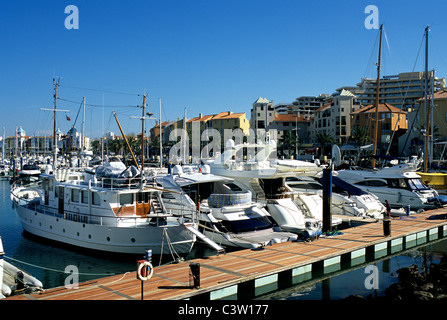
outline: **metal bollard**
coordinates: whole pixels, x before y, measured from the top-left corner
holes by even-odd
[[[200,264],[198,263],[190,263],[190,285],[192,288],[199,289],[200,287]],[[191,282],[191,278],[192,276],[192,280]]]
[[[391,220],[389,219],[383,219],[383,228],[384,236],[391,236]]]

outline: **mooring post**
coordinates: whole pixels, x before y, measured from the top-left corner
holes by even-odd
[[[323,230],[321,231],[325,232],[332,231],[332,219],[331,215],[332,183],[332,165],[328,168],[323,169]]]

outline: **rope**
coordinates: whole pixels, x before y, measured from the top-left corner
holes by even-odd
[[[25,262],[8,256],[4,255],[4,257],[10,260],[27,265],[33,267],[44,270],[49,271],[63,273],[68,273],[63,270],[61,270],[50,268],[44,267],[37,265]],[[105,273],[107,274],[101,273],[85,273],[77,272],[78,275],[88,275],[101,276],[105,276],[116,275],[116,273]]]

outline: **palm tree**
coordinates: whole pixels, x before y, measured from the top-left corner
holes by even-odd
[[[352,141],[356,143],[358,146],[357,163],[358,163],[360,156],[361,150],[361,146],[371,141],[368,130],[367,129],[363,127],[357,126],[352,130],[351,137]]]
[[[288,149],[288,155],[290,158],[291,151],[291,147],[296,145],[296,135],[295,131],[291,131],[287,130],[288,131],[283,131],[283,134],[281,139],[280,140],[281,144],[281,148],[283,151],[284,154],[284,146],[286,145]]]
[[[316,135],[316,139],[318,144],[320,144],[322,150],[322,154],[320,155],[324,156],[327,152],[325,152],[328,145],[330,145],[334,144],[335,141],[333,137],[328,133],[322,132],[318,132]]]

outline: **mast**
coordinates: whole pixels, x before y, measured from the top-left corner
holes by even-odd
[[[138,163],[132,150],[126,137],[118,120],[115,112],[113,112],[114,116],[119,128],[122,135],[125,141],[126,145],[130,152],[132,157],[132,159],[136,167],[138,167]]]
[[[162,152],[162,133],[161,116],[161,98],[159,98],[159,138],[160,156],[160,170],[162,167],[162,163],[163,159]]]
[[[435,87],[434,79],[435,75],[435,71],[433,68],[432,72],[431,87],[431,93],[430,106],[431,108],[430,125],[430,164],[434,163],[433,162],[433,156],[434,148],[433,150],[434,134],[434,85]]]
[[[378,130],[379,118],[378,120],[379,113],[380,89],[380,75],[381,55],[382,35],[383,27],[383,23],[380,27],[380,31],[379,50],[378,58],[377,71],[377,88],[376,92],[375,109],[375,132],[374,139],[373,154],[376,155],[377,149]],[[374,157],[372,161],[372,166],[375,167],[376,162]]]
[[[142,176],[143,178],[144,168],[144,132],[145,114],[146,95],[145,93],[143,96],[142,116],[142,136],[141,147],[142,158],[141,168]]]
[[[85,141],[84,134],[85,118],[85,95],[83,98],[83,116],[82,125],[81,142],[81,153],[84,149],[84,139]]]
[[[55,87],[54,100],[54,110],[53,129],[53,172],[55,172],[57,165],[56,166],[57,156],[57,149],[56,130],[56,120],[57,100],[57,90],[59,83],[60,79],[58,76],[57,81],[54,77],[53,79],[53,83]]]
[[[428,169],[428,155],[429,135],[430,131],[429,129],[430,117],[429,112],[430,114],[430,109],[427,99],[428,101],[428,35],[429,27],[428,25],[425,29],[425,41],[426,39],[425,46],[425,95],[424,102],[425,106],[426,122],[426,139],[425,144],[424,165],[424,172],[427,173]]]

